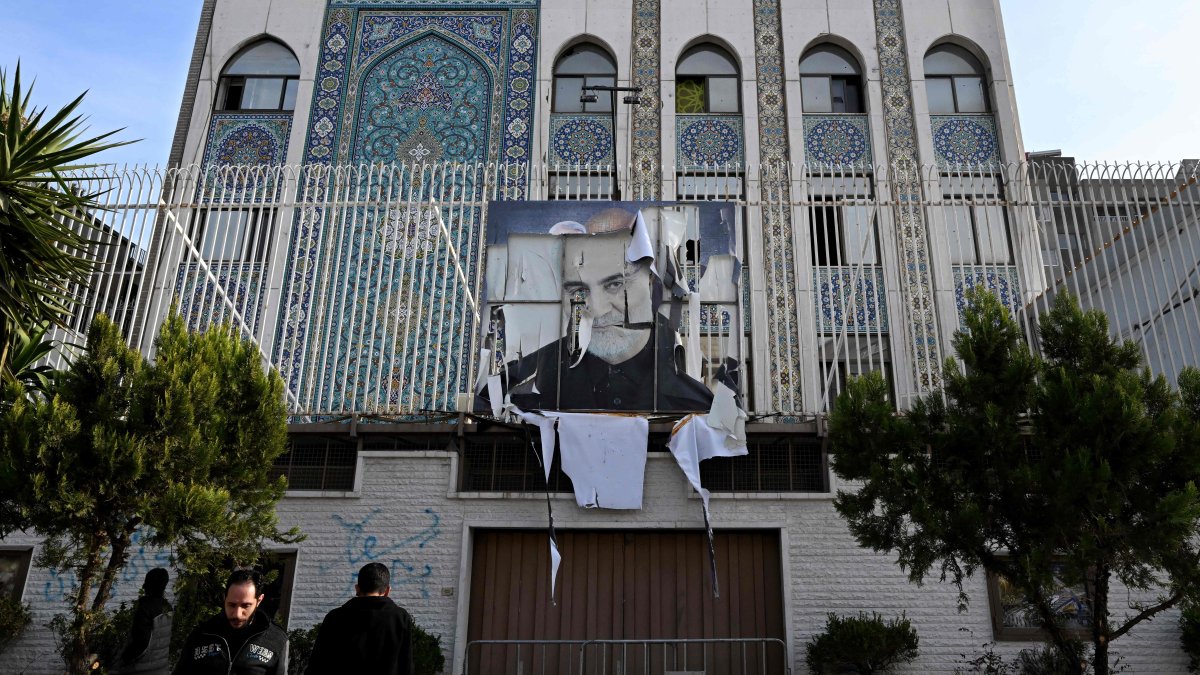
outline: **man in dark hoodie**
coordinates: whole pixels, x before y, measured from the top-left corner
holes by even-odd
[[[226,583],[224,611],[197,626],[188,637],[174,672],[175,675],[287,675],[287,634],[258,608],[263,599],[261,574],[252,570],[235,570]]]
[[[366,675],[413,675],[412,632],[413,623],[409,614],[388,597],[390,590],[390,572],[386,566],[378,562],[368,564],[360,570],[355,588],[356,597],[328,613],[321,626],[306,671],[306,675],[342,675],[346,673],[360,673]]]
[[[118,666],[109,672],[122,674],[143,673],[154,675],[165,675],[169,670],[169,648],[172,622],[171,607],[164,597],[169,580],[168,570],[162,568],[153,568],[146,574],[142,589],[143,593],[135,605],[130,636],[120,655]]]

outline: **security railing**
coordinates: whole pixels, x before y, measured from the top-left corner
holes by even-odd
[[[1200,245],[1198,167],[1170,165],[1080,165],[1041,161],[1010,166],[740,166],[654,170],[652,182],[624,167],[575,167],[515,164],[430,164],[346,167],[102,168],[74,176],[101,196],[103,209],[94,212],[97,268],[88,287],[76,289],[76,316],[53,336],[67,345],[81,344],[90,318],[102,312],[116,318],[132,344],[151,356],[158,329],[173,306],[197,330],[228,321],[257,346],[264,362],[284,377],[290,410],[297,416],[371,415],[394,418],[469,410],[479,381],[489,203],[502,200],[608,198],[597,181],[619,180],[626,200],[658,199],[645,188],[657,182],[667,199],[716,200],[737,204],[743,273],[738,326],[722,326],[719,338],[743,340],[745,402],[751,413],[775,419],[805,418],[826,413],[848,377],[878,369],[889,378],[899,407],[938,386],[936,372],[958,327],[968,288],[982,285],[1000,296],[1036,343],[1036,323],[1055,296],[1066,291],[1109,314],[1113,335],[1139,343],[1152,371],[1173,377],[1183,365],[1200,364]],[[778,341],[787,336],[799,343],[799,394],[780,394]],[[790,223],[791,233],[764,246],[764,222]],[[932,319],[913,322],[912,303],[932,296]],[[927,250],[927,271],[902,262],[915,247]],[[794,312],[775,311],[785,293],[796,299]],[[53,358],[60,365],[74,348],[66,345]],[[913,358],[918,346],[939,360]]]

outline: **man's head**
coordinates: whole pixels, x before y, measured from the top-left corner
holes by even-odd
[[[143,589],[146,597],[157,598],[163,597],[167,586],[169,582],[169,575],[167,570],[163,568],[154,568],[147,572],[143,585]]]
[[[356,596],[387,596],[390,592],[390,573],[388,567],[378,562],[373,562],[366,565],[360,569],[355,587]]]
[[[625,253],[629,238],[628,230],[616,230],[590,236],[566,235],[564,243],[563,290],[564,307],[569,308],[581,304],[584,315],[592,319],[593,324],[588,352],[610,363],[617,364],[629,360],[644,348],[649,340],[653,314],[649,266],[645,262],[625,263]]]
[[[226,618],[234,629],[240,629],[249,625],[259,605],[263,600],[261,575],[257,571],[245,569],[233,571],[227,580],[224,606]]]

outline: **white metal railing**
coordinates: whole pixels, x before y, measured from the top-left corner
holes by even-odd
[[[362,414],[396,417],[454,411],[470,400],[478,378],[481,298],[490,200],[611,198],[611,186],[650,185],[625,167],[573,167],[515,164],[420,164],[342,167],[301,166],[159,169],[105,167],[75,176],[101,195],[103,209],[96,212],[99,270],[78,293],[76,317],[53,337],[78,345],[91,317],[102,311],[116,318],[132,343],[152,357],[156,331],[173,305],[196,330],[227,320],[258,346],[264,362],[283,374],[291,409],[298,416]],[[739,333],[747,345],[749,378],[742,378],[749,407],[757,413],[805,416],[824,413],[847,377],[874,369],[887,372],[901,406],[924,389],[913,365],[914,335],[906,309],[915,276],[901,267],[901,248],[912,233],[899,225],[898,209],[916,209],[924,222],[937,324],[931,328],[947,355],[967,288],[981,284],[998,293],[1034,338],[1036,322],[1056,294],[1068,291],[1109,314],[1113,335],[1139,342],[1152,370],[1173,377],[1183,365],[1200,364],[1200,314],[1193,299],[1200,293],[1200,193],[1194,165],[1073,165],[1050,161],[1006,166],[944,167],[731,166],[651,172],[667,198],[717,199],[741,206],[745,265]],[[799,337],[802,398],[775,397],[772,341],[789,333]],[[763,212],[770,209],[789,215],[792,277],[783,274],[781,251],[763,247]],[[765,303],[787,278],[795,279],[796,314],[766,311]],[[897,186],[897,176],[915,176],[920,185],[916,204]],[[622,195],[630,201],[655,197],[641,191]]]

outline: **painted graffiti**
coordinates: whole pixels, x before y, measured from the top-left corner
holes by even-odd
[[[170,554],[165,550],[147,547],[146,541],[150,536],[149,532],[140,529],[131,536],[130,556],[125,566],[114,581],[111,593],[115,596],[122,584],[135,583],[135,588],[139,588],[146,573],[156,567],[171,567]],[[49,577],[43,585],[42,598],[48,602],[56,602],[70,599],[74,593],[78,583],[78,578],[73,568],[63,571],[48,569]]]
[[[416,585],[423,598],[429,598],[427,583],[433,572],[431,565],[416,560],[421,550],[441,534],[440,517],[433,509],[427,507],[424,511],[430,523],[415,534],[396,541],[385,543],[372,533],[371,520],[383,510],[377,507],[359,521],[333,513],[332,517],[339,525],[345,534],[344,563],[339,561],[336,567],[347,566],[343,572],[347,577],[346,595],[351,594],[361,565],[371,562],[382,562],[390,567],[392,588],[404,585]],[[325,573],[336,566],[330,565],[320,568]]]

